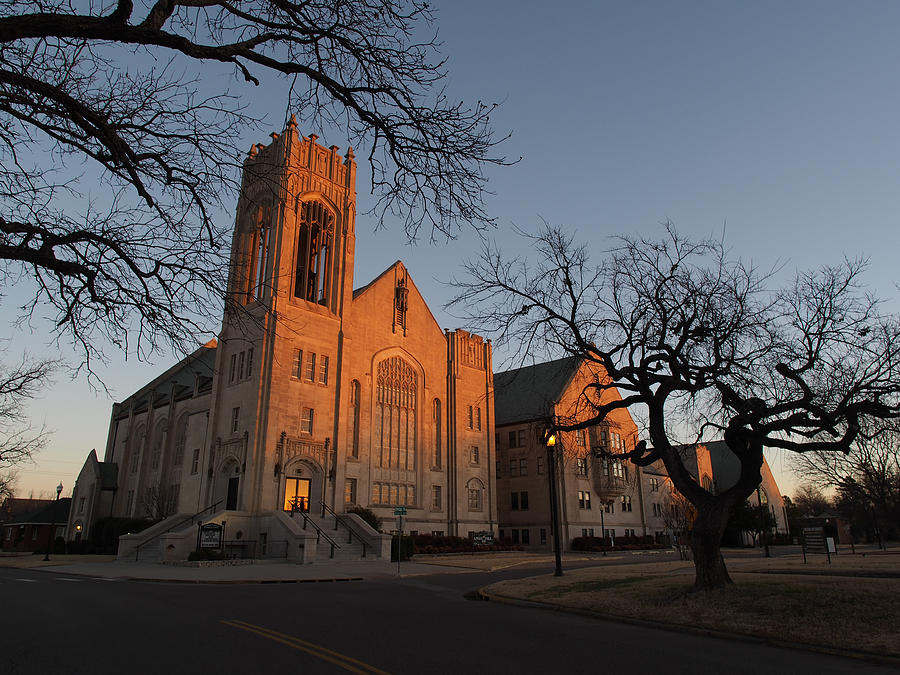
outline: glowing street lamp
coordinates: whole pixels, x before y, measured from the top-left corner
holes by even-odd
[[[56,524],[55,520],[56,516],[56,506],[63,488],[61,481],[56,488],[56,502],[53,509],[51,519],[51,526],[48,540],[47,549],[43,561],[50,561],[50,554],[51,548],[55,540],[55,534]]]
[[[562,576],[560,532],[557,493],[556,466],[554,451],[557,439],[554,433],[548,431],[545,435],[544,442],[547,448],[549,489],[550,495],[551,521],[552,530],[554,541],[555,569],[554,576]]]

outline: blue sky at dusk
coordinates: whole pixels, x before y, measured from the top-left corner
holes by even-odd
[[[503,102],[493,119],[498,133],[514,133],[501,149],[508,158],[523,157],[515,166],[491,171],[489,207],[499,226],[487,235],[517,251],[522,245],[512,228],[535,229],[541,217],[574,230],[600,254],[616,234],[660,234],[660,222],[670,218],[682,232],[698,237],[723,233],[735,253],[766,268],[781,263],[784,274],[861,255],[871,259],[867,281],[898,312],[896,263],[900,202],[900,2],[677,2],[440,2],[435,2],[450,75],[450,98]],[[67,495],[89,449],[104,451],[112,399],[91,390],[83,380],[69,382],[61,375],[52,389],[32,406],[33,420],[56,431],[34,466],[20,469],[20,494],[48,492],[61,480]],[[359,151],[356,287],[365,284],[398,258],[404,260],[442,327],[466,326],[464,319],[449,316],[442,308],[453,292],[443,285],[480,246],[476,234],[463,231],[457,241],[429,243],[427,235],[410,247],[398,226],[374,232],[373,222],[362,214],[369,207],[363,151]],[[120,358],[101,371],[115,401],[123,399],[178,358],[162,353],[153,365]],[[288,83],[276,82],[257,92],[243,86],[253,113],[268,112],[269,130],[246,139],[245,149],[282,127]],[[768,456],[783,493],[794,488],[785,457]],[[11,350],[40,349],[42,324],[36,337],[15,334]],[[300,129],[304,134],[317,133],[325,144],[347,147],[338,130]],[[0,309],[8,324],[15,316],[16,292],[7,290]],[[211,325],[210,334],[196,337],[198,346],[218,331]],[[220,79],[208,78],[206,86],[213,90]]]

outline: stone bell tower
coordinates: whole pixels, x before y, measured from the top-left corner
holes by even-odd
[[[342,157],[336,146],[322,147],[315,135],[301,136],[293,115],[281,134],[273,133],[269,145],[254,144],[245,160],[232,245],[228,300],[217,352],[217,382],[214,388],[209,429],[210,457],[205,503],[212,504],[224,499],[227,508],[257,512],[282,508],[287,442],[295,452],[301,442],[309,461],[304,467],[310,482],[310,499],[333,495],[333,452],[328,451],[340,406],[340,367],[344,316],[352,299],[355,240],[356,165],[351,147]]]

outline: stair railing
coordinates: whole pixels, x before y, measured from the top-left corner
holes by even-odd
[[[294,512],[299,513],[303,518],[303,528],[304,532],[307,528],[307,524],[312,525],[316,532],[316,542],[319,543],[322,537],[330,544],[330,558],[334,558],[335,548],[341,548],[315,521],[311,519],[305,511],[292,511],[291,516],[292,518]]]
[[[224,500],[220,500],[212,505],[207,507],[200,511],[174,524],[165,530],[156,534],[152,537],[138,544],[135,549],[135,562],[139,561],[139,552],[142,547],[157,540],[162,535],[182,526],[187,523],[193,524],[196,518],[208,512],[215,512]]]
[[[347,530],[348,536],[347,543],[352,543],[353,539],[353,534],[355,533],[362,546],[362,558],[366,557],[367,544],[363,536],[356,528],[346,521],[339,519],[338,514],[323,501],[318,502],[322,508],[322,517],[324,520],[326,512],[334,517],[334,530],[338,530],[339,524]]]

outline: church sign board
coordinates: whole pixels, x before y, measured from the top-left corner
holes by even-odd
[[[223,531],[222,525],[215,523],[210,523],[199,526],[198,543],[198,549],[218,549],[222,547]]]

